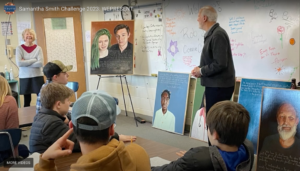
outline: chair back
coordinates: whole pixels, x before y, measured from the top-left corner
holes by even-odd
[[[0,130],[0,152],[10,150],[12,146],[15,147],[19,144],[21,138],[22,130],[18,128],[14,128],[12,129]],[[12,145],[10,142],[10,138],[8,137],[11,137]]]
[[[79,83],[77,82],[68,82],[66,86],[71,89],[75,92],[77,92],[79,88]]]

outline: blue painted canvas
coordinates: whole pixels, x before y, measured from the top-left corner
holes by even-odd
[[[254,147],[254,151],[256,155],[257,147],[258,133],[260,118],[261,103],[262,95],[262,88],[265,87],[286,88],[290,88],[291,86],[291,82],[279,81],[260,80],[254,79],[249,79],[243,78],[241,81],[239,96],[238,103],[242,104],[249,112],[250,114],[250,122],[247,137],[248,141],[249,140],[253,143]]]
[[[155,101],[153,119],[153,127],[167,131],[182,134],[184,133],[184,127],[186,110],[188,93],[189,87],[190,74],[186,73],[161,72],[160,72],[158,72],[158,76]]]
[[[258,150],[257,154],[257,169],[255,170],[262,171],[276,170],[281,171],[287,170],[294,171],[299,171],[300,169],[299,161],[300,157],[300,141],[299,130],[300,126],[299,121],[299,115],[300,107],[299,103],[300,99],[300,91],[295,89],[264,88],[263,89],[263,93],[260,122]]]

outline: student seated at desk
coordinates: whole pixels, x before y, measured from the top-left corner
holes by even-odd
[[[35,152],[42,153],[58,139],[69,130],[67,124],[69,121],[66,116],[68,112],[70,103],[69,98],[73,95],[74,91],[62,84],[50,83],[41,88],[40,97],[41,103],[43,107],[39,111],[39,113],[35,116],[34,121],[32,124],[31,132],[29,142],[30,152],[33,153]],[[69,138],[69,139],[75,142],[74,151],[80,151],[79,145],[73,133]]]
[[[102,91],[90,91],[82,94],[82,95],[75,103],[71,115],[72,120],[69,125],[70,129],[40,156],[39,164],[36,164],[34,169],[37,171],[46,171],[55,170],[55,164],[54,159],[71,154],[75,143],[67,139],[73,134],[73,129],[81,147],[82,155],[76,162],[70,166],[70,170],[84,170],[121,171],[150,171],[150,162],[149,157],[143,148],[136,144],[132,144],[125,146],[123,142],[115,139],[110,139],[110,137],[114,135],[114,124],[116,119],[116,115],[119,114],[120,110],[116,104],[114,98]]]
[[[48,62],[43,68],[43,72],[47,79],[46,83],[42,85],[42,87],[41,89],[49,83],[51,83],[51,82],[65,85],[68,83],[68,79],[69,75],[68,76],[68,71],[72,70],[73,66],[71,65],[64,65],[61,61],[57,60],[53,60],[55,61]],[[42,106],[40,98],[40,92],[37,97],[36,108],[36,112],[38,115],[39,110],[43,107]],[[41,90],[39,91],[41,92]]]
[[[74,67],[71,65],[64,65],[61,61],[57,60],[53,60],[55,61],[48,62],[43,68],[43,72],[47,79],[46,83],[42,85],[41,91],[43,88],[43,87],[50,83],[55,83],[65,85],[68,83],[68,79],[69,75],[68,72]],[[116,132],[115,137],[116,137],[122,141],[131,141],[131,138],[134,142],[136,140],[136,136],[120,135],[119,136]],[[43,106],[42,102],[41,104],[40,95],[42,93],[39,93],[37,97],[36,107],[36,111],[37,115],[36,114],[35,118],[38,117],[39,111]],[[69,111],[66,115],[64,115],[66,119],[64,120],[66,124],[67,123],[71,120],[71,115]]]
[[[11,89],[8,82],[7,81],[4,77],[0,76],[0,130],[10,129],[15,128],[19,128],[19,124],[18,109],[17,103],[15,99],[12,95]],[[19,144],[20,145],[16,146],[14,150],[16,155],[25,158],[29,156],[29,152],[27,147],[25,145]],[[1,152],[0,155],[0,163],[4,160],[10,157],[11,153],[11,149],[6,152]]]
[[[177,160],[165,165],[158,167],[152,167],[152,171],[172,171],[211,170],[238,171],[250,171],[252,168],[254,157],[254,151],[252,143],[246,139],[246,137],[250,120],[249,112],[240,104],[230,101],[221,101],[214,105],[208,112],[206,122],[208,126],[208,136],[212,146],[206,147],[200,147],[192,148]]]

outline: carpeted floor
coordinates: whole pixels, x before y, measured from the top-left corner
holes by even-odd
[[[133,135],[148,139],[165,144],[179,148],[184,150],[188,150],[193,147],[202,146],[207,146],[207,143],[197,140],[189,138],[189,134],[184,135],[180,135],[163,131],[152,127],[152,124],[148,122],[143,124],[139,123],[137,128],[134,120],[133,117],[122,115],[118,115],[117,118],[115,131],[120,134],[129,135]],[[30,129],[27,130],[22,132],[23,135],[20,144],[24,144],[28,147],[29,147],[29,143]]]

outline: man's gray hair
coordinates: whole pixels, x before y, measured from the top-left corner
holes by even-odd
[[[218,15],[216,11],[213,7],[209,6],[205,6],[201,8],[201,14],[206,16],[208,17],[208,21],[212,22],[216,22],[218,17]]]

